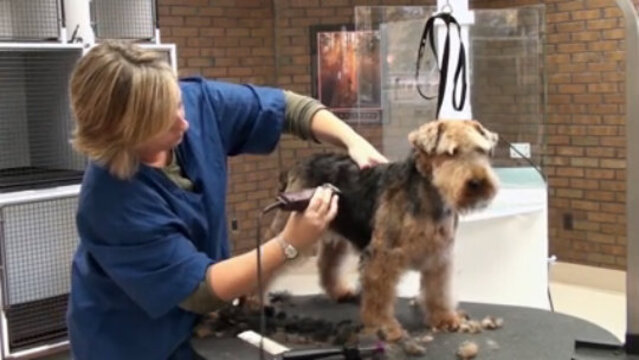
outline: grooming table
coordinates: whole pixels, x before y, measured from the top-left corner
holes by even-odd
[[[620,344],[612,334],[598,326],[578,318],[537,309],[472,303],[461,303],[460,308],[466,311],[472,319],[480,320],[487,316],[503,318],[504,324],[502,328],[494,330],[485,330],[479,334],[457,333],[433,333],[434,340],[426,345],[426,353],[421,356],[406,356],[406,359],[456,359],[456,352],[460,344],[465,340],[474,341],[479,347],[478,359],[505,360],[549,360],[632,359],[639,359],[625,355],[605,355],[587,350],[575,352],[575,340],[581,340],[611,344]],[[289,302],[280,308],[290,316],[313,317],[337,323],[346,320],[357,321],[359,307],[355,304],[337,304],[320,295],[294,296]],[[193,339],[195,350],[207,359],[258,359],[258,349],[238,339],[218,338]],[[421,323],[422,315],[420,310],[410,304],[408,298],[400,298],[396,308],[397,317],[409,332],[424,333],[426,329]]]

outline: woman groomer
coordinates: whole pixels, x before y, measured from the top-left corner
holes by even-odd
[[[178,81],[173,70],[154,53],[126,43],[107,42],[94,46],[76,65],[70,82],[72,109],[76,124],[73,136],[73,146],[91,160],[82,183],[77,218],[80,243],[72,263],[72,281],[68,320],[73,359],[139,360],[194,359],[189,340],[198,315],[255,290],[257,283],[257,262],[255,250],[230,258],[225,212],[227,181],[227,157],[244,153],[270,153],[284,132],[345,148],[360,167],[387,161],[371,145],[313,99],[278,89],[226,83],[194,78]],[[262,244],[262,270],[266,278],[285,261],[282,244],[289,243],[300,250],[313,245],[336,214],[337,198],[327,189],[319,188],[305,212],[292,214],[281,234]]]

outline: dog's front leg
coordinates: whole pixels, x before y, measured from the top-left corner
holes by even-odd
[[[427,314],[426,323],[432,327],[441,330],[454,331],[458,329],[461,322],[461,318],[456,311],[456,303],[453,297],[452,288],[453,262],[452,248],[446,249],[443,254],[432,255],[430,260],[421,273],[421,288],[422,306]]]
[[[403,268],[403,255],[397,250],[393,250],[377,247],[381,242],[373,240],[370,251],[366,255],[361,268],[362,293],[361,318],[366,332],[381,332],[386,341],[397,341],[405,335],[405,331],[395,317],[394,311],[396,294],[395,289]]]
[[[318,265],[320,276],[320,283],[322,287],[331,299],[340,302],[353,302],[357,299],[358,295],[355,289],[350,286],[344,277],[341,268],[345,258],[348,254],[348,242],[340,236],[334,233],[330,232],[323,236],[320,245],[318,259]]]

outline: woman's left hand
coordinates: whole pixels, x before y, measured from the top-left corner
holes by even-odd
[[[368,142],[365,139],[361,138],[348,146],[348,152],[350,157],[357,163],[360,168],[365,168],[374,166],[380,164],[386,163],[389,161],[381,154]]]
[[[349,155],[360,168],[365,168],[389,162],[383,155],[382,155],[363,137],[355,132],[351,127],[336,116],[330,111],[325,109],[316,112],[311,123],[312,131],[315,136],[320,142],[333,144],[343,149],[347,149]]]

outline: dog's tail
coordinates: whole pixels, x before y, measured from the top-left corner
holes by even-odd
[[[297,163],[288,169],[280,172],[279,177],[279,186],[278,190],[280,193],[288,191],[297,191],[301,190],[306,187],[310,187],[310,183],[304,179],[306,179],[305,166],[304,164]]]
[[[279,177],[279,186],[278,191],[281,193],[285,191],[288,185],[288,177],[289,171],[285,170],[284,170],[280,172]]]

